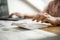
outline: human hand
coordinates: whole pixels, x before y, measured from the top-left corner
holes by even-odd
[[[56,25],[56,18],[46,13],[42,13],[35,15],[32,20],[35,21],[33,20],[37,20],[37,22],[41,21],[46,23],[50,23],[54,25]]]

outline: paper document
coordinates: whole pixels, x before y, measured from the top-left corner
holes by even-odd
[[[51,25],[51,24],[44,23],[32,21],[32,19],[26,19],[18,21],[17,21],[12,24],[20,27],[23,27],[29,29],[34,29],[47,27]]]
[[[5,31],[1,32],[0,30],[0,40],[58,40],[60,38],[58,37],[57,38],[54,36],[57,36],[56,34],[48,32],[42,30],[38,30],[37,29],[33,30],[21,31],[15,32],[17,31],[12,32],[14,31],[7,31],[3,32]]]

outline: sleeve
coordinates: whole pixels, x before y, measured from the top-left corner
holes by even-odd
[[[43,12],[49,13],[50,10],[52,6],[53,2],[50,2],[46,8]]]

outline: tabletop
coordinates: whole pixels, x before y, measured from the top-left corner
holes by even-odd
[[[51,27],[43,28],[41,29],[43,30],[54,33],[60,35],[60,26],[49,26]]]

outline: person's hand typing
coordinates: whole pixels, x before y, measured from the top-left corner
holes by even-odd
[[[35,15],[32,20],[35,21],[33,20],[37,20],[37,22],[41,21],[46,23],[50,23],[54,25],[56,25],[56,18],[46,13],[42,13]]]

